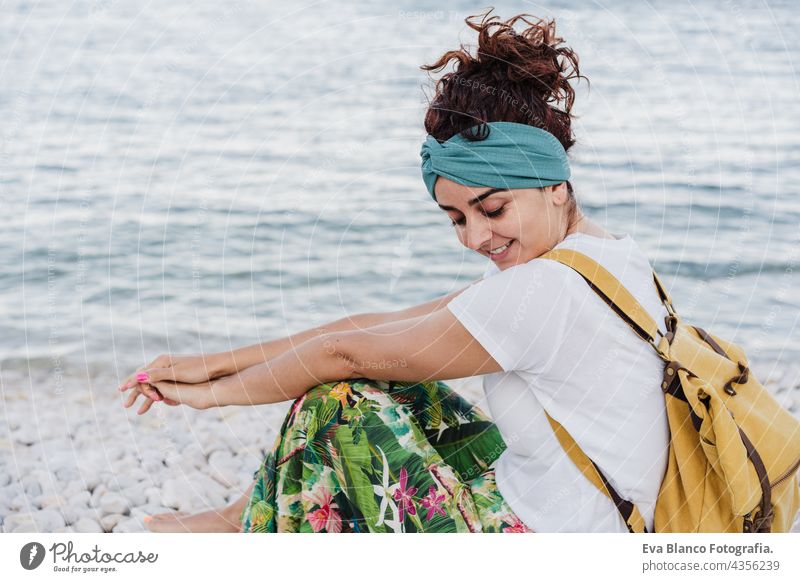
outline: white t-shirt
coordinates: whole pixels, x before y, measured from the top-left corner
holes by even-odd
[[[535,532],[628,532],[613,502],[584,477],[562,449],[544,414],[544,409],[566,429],[624,499],[635,502],[651,532],[656,498],[666,469],[669,433],[661,384],[664,364],[650,345],[639,337],[589,286],[575,270],[553,260],[537,259],[500,271],[492,262],[482,280],[473,284],[448,304],[450,310],[504,370],[484,376],[484,389],[491,414],[508,446],[495,464],[498,488],[514,512]],[[613,240],[577,233],[568,236],[555,248],[570,248],[590,256],[620,280],[656,321],[664,334],[666,310],[659,299],[648,259],[629,235],[619,235]]]

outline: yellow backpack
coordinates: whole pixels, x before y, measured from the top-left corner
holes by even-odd
[[[668,466],[656,500],[654,528],[657,532],[786,532],[790,530],[800,505],[797,470],[800,465],[800,421],[782,407],[755,378],[740,347],[682,321],[673,308],[670,298],[654,270],[654,283],[669,315],[665,317],[667,333],[663,336],[652,318],[630,293],[614,276],[588,256],[569,249],[557,249],[540,256],[563,263],[580,273],[591,287],[641,338],[649,343],[665,363],[662,385],[670,431]],[[622,498],[613,488],[597,466],[583,452],[563,427],[547,415],[561,445],[586,477],[613,500],[631,532],[647,532],[643,518],[634,504]]]

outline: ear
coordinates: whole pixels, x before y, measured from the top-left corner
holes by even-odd
[[[569,195],[566,182],[562,182],[562,183],[545,187],[553,202],[557,206],[561,206],[567,203],[569,199]]]

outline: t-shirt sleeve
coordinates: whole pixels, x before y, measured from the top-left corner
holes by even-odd
[[[571,296],[568,290],[575,284],[569,281],[569,268],[550,260],[540,260],[514,266],[473,284],[448,303],[447,307],[469,332],[499,364],[504,371],[527,371],[539,375],[546,370],[553,356],[561,345],[569,323]]]

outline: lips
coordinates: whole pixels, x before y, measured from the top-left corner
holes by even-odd
[[[497,247],[493,249],[490,250],[492,251],[496,251],[500,249],[503,249],[499,252],[491,252],[488,250],[486,251],[489,256],[498,255],[505,251],[514,242],[514,238],[506,243]]]
[[[498,248],[505,248],[501,252],[494,254],[487,252],[488,257],[495,262],[502,261],[509,256],[510,249],[516,241],[513,238],[512,240]]]

